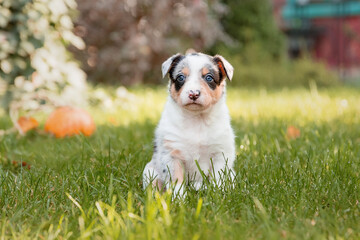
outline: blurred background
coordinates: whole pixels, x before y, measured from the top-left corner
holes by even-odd
[[[183,53],[190,48],[210,54],[221,54],[235,67],[234,81],[230,85],[254,88],[308,87],[312,84],[321,87],[336,86],[344,84],[360,85],[360,1],[338,0],[186,0],[179,1],[167,0],[50,0],[0,0],[0,92],[3,109],[16,119],[21,111],[31,112],[51,106],[72,104],[85,105],[92,99],[93,103],[103,94],[95,91],[97,86],[109,86],[118,88],[117,95],[126,94],[126,89],[120,86],[157,85],[166,85],[166,80],[161,79],[160,70],[161,63],[171,55],[178,52]]]

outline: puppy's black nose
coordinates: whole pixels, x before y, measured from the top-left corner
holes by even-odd
[[[200,94],[200,91],[198,90],[192,91],[194,90],[190,90],[189,93],[189,98],[194,101],[199,98]]]

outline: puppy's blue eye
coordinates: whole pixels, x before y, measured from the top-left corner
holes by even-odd
[[[213,81],[215,79],[210,75],[206,75],[205,78],[206,81],[209,82]]]
[[[185,76],[181,74],[182,75],[178,75],[176,79],[176,81],[181,82],[185,81],[186,76],[185,78]]]

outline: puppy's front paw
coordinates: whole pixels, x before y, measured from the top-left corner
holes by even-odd
[[[187,193],[185,189],[185,186],[182,184],[177,184],[175,185],[174,185],[170,187],[172,190],[172,197],[173,201],[175,199],[184,199],[186,197]]]
[[[201,189],[203,185],[203,182],[201,181],[195,181],[194,183],[193,181],[193,185],[192,183],[193,188],[197,191]],[[206,184],[204,187],[206,188]]]
[[[143,186],[144,190],[150,183],[153,187],[157,187],[159,190],[162,189],[162,181],[160,181],[159,176],[156,170],[151,166],[151,162],[147,164],[143,172]]]
[[[222,189],[234,189],[235,187],[236,175],[233,169],[229,169],[227,168],[224,170],[218,171],[217,174],[216,173],[214,178],[212,175],[211,179],[211,183],[212,183],[214,187]]]

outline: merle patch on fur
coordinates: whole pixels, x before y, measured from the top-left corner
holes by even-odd
[[[213,81],[209,82],[204,79],[204,80],[208,85],[211,88],[209,89],[215,90],[217,86],[219,86],[221,82],[222,79],[217,70],[216,72],[210,65],[208,65],[205,67],[209,70],[209,74],[211,74],[211,75],[214,79]],[[206,75],[203,76],[203,77],[204,78]]]
[[[184,85],[185,81],[181,82],[180,82],[175,79],[175,80],[172,81],[173,84],[175,84],[175,90],[178,91],[180,90],[183,85]]]
[[[210,88],[210,89],[215,90],[217,86],[217,83],[214,81],[210,82],[206,81],[206,82]]]
[[[155,140],[153,143],[153,153],[156,153],[157,151],[157,146]]]
[[[182,55],[180,55],[175,58],[174,59],[169,70],[169,75],[171,80],[171,84],[175,84],[175,90],[178,91],[180,90],[183,85],[184,85],[185,81],[181,82],[177,81],[176,78],[178,76],[173,76],[173,73],[176,67],[179,63],[180,62],[186,57]]]

